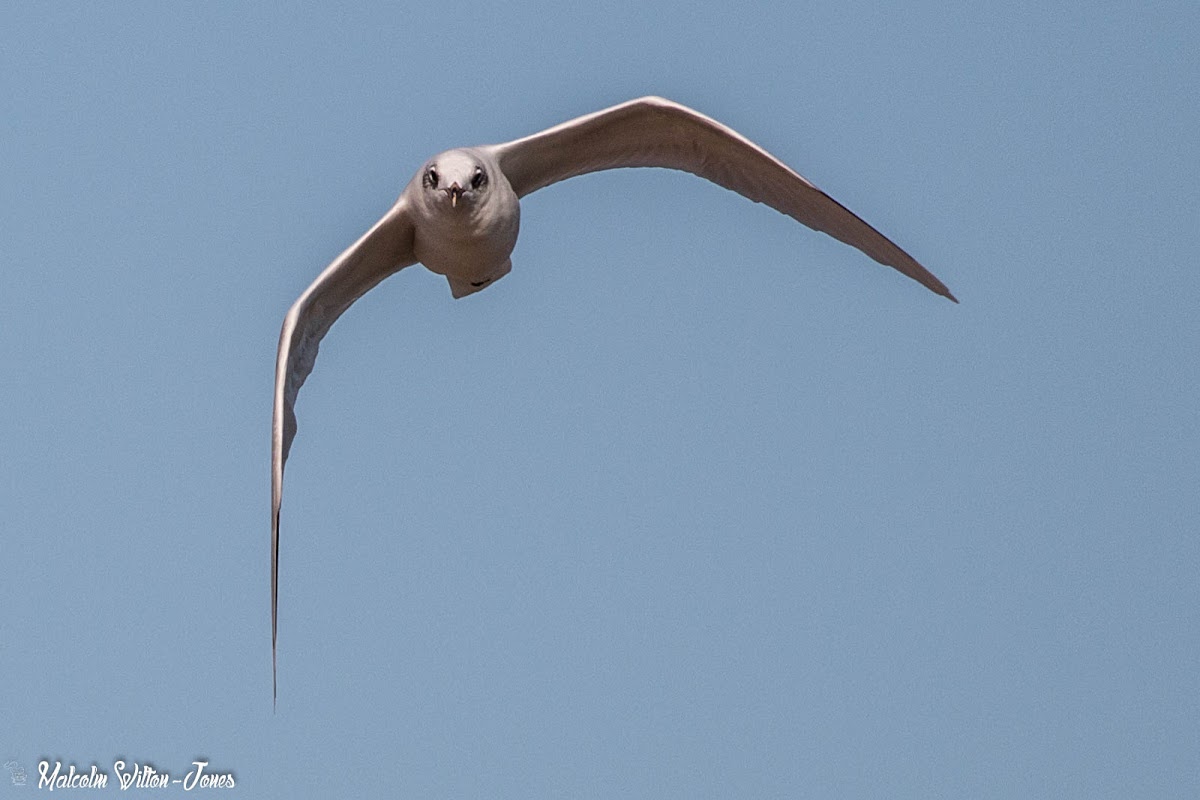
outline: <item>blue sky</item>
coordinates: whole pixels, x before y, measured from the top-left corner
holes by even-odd
[[[1198,331],[1200,14],[1194,4],[1017,2],[980,11],[957,3],[766,5],[704,3],[270,5],[115,3],[0,8],[0,409],[0,486],[4,577],[0,590],[0,757],[35,773],[41,758],[109,771],[118,757],[182,775],[198,757],[236,775],[238,797],[1179,797],[1200,794],[1200,445]],[[629,169],[575,179],[526,197],[512,275],[478,295],[452,302],[445,281],[414,266],[380,285],[335,325],[300,399],[282,520],[278,710],[271,708],[268,449],[275,345],[285,310],[325,265],[383,213],[425,158],[448,147],[504,141],[651,92],[692,106],[756,140],[906,248],[956,292],[958,306],[790,219],[685,174]],[[32,795],[0,774],[1,796]]]

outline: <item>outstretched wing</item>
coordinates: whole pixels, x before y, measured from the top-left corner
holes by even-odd
[[[413,227],[403,196],[388,213],[323,271],[288,311],[283,324],[278,350],[275,382],[271,448],[272,498],[272,634],[273,694],[275,682],[275,656],[277,633],[279,525],[284,465],[296,430],[294,408],[298,392],[313,369],[320,341],[340,315],[356,300],[388,276],[416,262],[413,253]]]
[[[769,153],[731,129],[684,106],[658,97],[646,97],[578,118],[536,134],[490,148],[518,197],[570,177],[606,169],[629,167],[665,167],[690,172],[775,209],[856,248],[882,264],[893,267],[938,294],[958,302],[944,284],[898,246]]]

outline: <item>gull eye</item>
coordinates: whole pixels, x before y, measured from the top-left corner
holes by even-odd
[[[432,188],[437,188],[438,184],[439,176],[436,168],[430,166],[425,176],[425,186]]]
[[[481,167],[477,167],[474,175],[471,181],[472,189],[478,189],[487,184],[487,179],[486,174]]]

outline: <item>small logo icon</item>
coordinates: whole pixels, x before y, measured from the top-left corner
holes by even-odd
[[[26,785],[26,771],[16,760],[10,760],[3,765],[9,771],[11,780],[13,785],[22,786]]]

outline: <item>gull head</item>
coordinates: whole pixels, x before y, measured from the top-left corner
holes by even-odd
[[[481,160],[467,150],[452,150],[440,154],[424,167],[422,175],[422,187],[437,208],[446,203],[453,209],[468,208],[480,201],[488,189],[489,179],[488,169]]]

